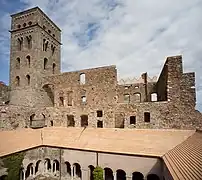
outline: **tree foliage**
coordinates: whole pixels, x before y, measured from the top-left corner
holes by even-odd
[[[24,154],[23,152],[19,152],[19,153],[12,154],[3,158],[4,166],[6,168],[8,168],[8,175],[6,179],[11,180],[20,180],[20,173],[22,162],[24,158]]]
[[[93,176],[94,180],[103,180],[103,169],[101,167],[97,166],[94,170],[93,172]]]

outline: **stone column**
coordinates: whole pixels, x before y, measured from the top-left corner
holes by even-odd
[[[73,172],[74,166],[70,166],[71,168],[71,180],[73,180],[73,179],[74,173],[73,175],[74,170]]]
[[[51,161],[51,174],[54,174],[53,169],[54,163],[55,162]]]
[[[85,169],[81,169],[81,179],[86,180],[90,179],[90,177],[88,177],[89,173],[88,175],[88,170]]]
[[[21,173],[23,173],[23,180],[25,180],[25,174],[26,176],[25,170]]]
[[[115,172],[114,174],[113,172],[114,180],[117,180],[117,172]]]

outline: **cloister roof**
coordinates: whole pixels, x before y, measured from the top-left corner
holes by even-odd
[[[170,172],[175,180],[197,180],[202,179],[202,133],[200,132],[196,132],[190,137],[186,140],[180,144],[178,145],[163,156],[163,159]]]
[[[63,127],[47,127],[49,128],[37,129],[21,129],[13,131],[4,131],[0,132],[0,156],[2,156],[36,147],[41,146],[50,146],[77,149],[96,151],[103,152],[118,153],[138,155],[152,156],[156,156],[161,157],[181,143],[190,137],[196,133],[194,130],[187,130],[145,129],[126,129],[104,128],[83,128],[71,127],[67,128]]]

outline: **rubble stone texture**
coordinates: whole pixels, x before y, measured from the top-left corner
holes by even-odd
[[[133,79],[129,81],[121,80],[117,81],[117,70],[115,65],[82,70],[78,71],[61,73],[60,69],[61,63],[61,30],[37,7],[12,15],[11,31],[10,68],[10,82],[9,87],[0,82],[0,130],[10,130],[20,128],[38,128],[46,126],[70,126],[81,127],[118,128],[164,128],[193,129],[202,127],[202,116],[200,112],[195,109],[196,102],[195,85],[195,73],[184,73],[182,65],[182,56],[178,56],[168,57],[158,79],[148,77],[147,73],[143,73],[139,79]]]

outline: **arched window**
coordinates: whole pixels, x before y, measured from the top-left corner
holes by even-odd
[[[65,162],[67,173],[68,176],[71,177],[71,166],[69,162]]]
[[[124,94],[124,103],[130,103],[130,95],[128,94]]]
[[[25,177],[28,178],[29,176],[33,176],[34,174],[34,170],[33,163],[30,163],[27,167],[26,174],[25,172]]]
[[[95,168],[94,166],[90,165],[89,167],[88,165],[89,171],[88,175],[89,173],[88,178],[90,180],[94,180],[93,176],[93,172]]]
[[[50,121],[51,125],[52,127],[53,125],[53,121]]]
[[[86,115],[81,115],[81,127],[87,127],[88,125],[88,116]]]
[[[73,166],[73,177],[77,178],[81,178],[82,176],[81,170],[81,166],[77,163],[76,162]]]
[[[116,173],[117,179],[118,180],[126,180],[126,175],[125,171],[124,171],[120,169],[116,171],[117,175]]]
[[[53,163],[53,173],[57,173],[55,172],[59,171],[59,161],[58,160],[54,160]]]
[[[21,28],[21,25],[20,24],[16,27]]]
[[[35,175],[39,170],[40,172],[41,167],[41,163],[42,165],[41,160],[40,160],[36,162],[35,171]]]
[[[152,93],[151,96],[151,101],[153,102],[157,101],[157,93]]]
[[[82,96],[81,98],[82,104],[86,104],[86,96]]]
[[[48,30],[48,33],[51,33],[51,30]]]
[[[15,79],[16,83],[16,86],[20,86],[20,77],[18,76],[16,76],[16,81]]]
[[[109,168],[104,168],[104,174],[105,180],[114,180],[113,171]]]
[[[27,64],[30,69],[30,58],[29,54],[26,58],[27,60]]]
[[[46,58],[44,58],[44,71],[47,67],[48,59]]]
[[[19,56],[16,60],[16,68],[19,69],[20,69],[20,60]]]
[[[23,46],[23,37],[19,38],[17,40],[17,46],[19,51],[21,51]]]
[[[43,41],[44,45],[43,43],[44,47],[43,45],[44,48],[44,51],[47,51],[48,47],[48,43],[50,43],[44,39]]]
[[[30,75],[26,75],[27,83],[27,85],[30,85]]]
[[[33,22],[29,21],[28,24],[30,26],[33,24],[31,23]]]
[[[26,36],[27,44],[27,48],[30,49],[32,48],[32,36],[30,35],[28,36]]]
[[[56,64],[54,62],[52,68],[52,73],[55,74],[55,72]]]
[[[55,46],[51,44],[51,48],[52,56],[54,54],[55,50]]]
[[[86,83],[85,75],[86,74],[82,73],[80,75],[80,83],[81,85]]]
[[[133,172],[132,175],[132,180],[144,180],[144,177],[142,173],[138,172]]]
[[[141,102],[141,94],[139,93],[134,93],[134,102]]]
[[[45,163],[44,164],[45,168],[45,172],[47,172],[51,170],[51,163],[50,159],[45,159]]]
[[[26,23],[25,24],[24,22],[23,27],[26,27]]]

